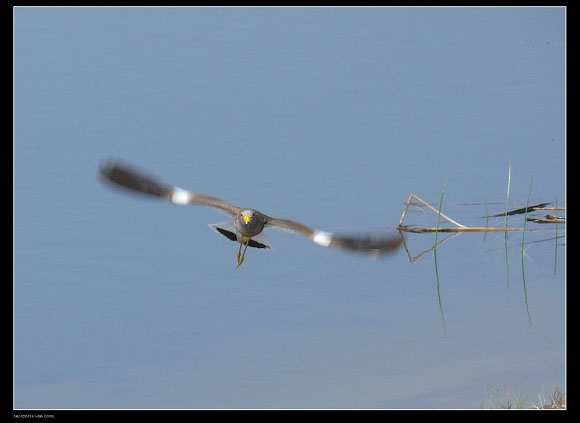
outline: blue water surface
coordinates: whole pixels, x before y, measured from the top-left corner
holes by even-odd
[[[388,260],[376,260],[320,247],[297,235],[269,229],[273,251],[249,250],[243,266],[236,270],[237,246],[206,226],[228,218],[212,209],[194,206],[180,207],[110,189],[97,176],[98,165],[107,158],[121,158],[179,186],[331,232],[394,231],[411,192],[438,206],[445,183],[443,212],[468,226],[503,226],[506,218],[481,218],[505,211],[509,176],[509,208],[544,202],[565,208],[565,9],[560,7],[508,8],[83,8],[17,7],[14,13],[14,408],[22,409],[359,408],[480,408],[490,392],[516,389],[534,399],[565,387],[565,226],[526,224],[540,230],[526,234],[522,253],[522,233],[466,233],[446,241],[433,253],[434,234],[406,234],[405,247]],[[411,207],[404,223],[436,226],[436,214]],[[523,216],[510,216],[508,225],[521,228]]]

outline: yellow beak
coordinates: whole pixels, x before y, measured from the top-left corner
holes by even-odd
[[[250,215],[244,215],[242,216],[246,224],[250,222],[252,220],[252,216]]]

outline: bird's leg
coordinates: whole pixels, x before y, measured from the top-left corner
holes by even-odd
[[[245,247],[243,252],[240,257],[240,255],[243,242],[243,237],[241,241],[240,240],[240,245],[237,257],[238,261],[238,263],[237,267],[240,267],[244,260],[246,251],[248,247],[251,237],[248,237],[246,242],[245,243]]]
[[[240,240],[239,250],[237,256],[238,266],[237,266],[238,268],[241,264],[240,258],[241,254],[241,249],[243,242],[243,237],[242,240]]]

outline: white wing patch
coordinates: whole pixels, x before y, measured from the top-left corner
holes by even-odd
[[[187,191],[177,187],[174,187],[171,198],[171,202],[174,204],[179,205],[185,205],[189,204],[189,202],[191,194]]]
[[[332,233],[316,230],[312,238],[312,241],[321,246],[325,247],[329,247],[331,243],[333,235],[332,234]]]

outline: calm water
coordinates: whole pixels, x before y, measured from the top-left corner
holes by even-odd
[[[433,246],[434,234],[407,234],[407,249],[386,260],[371,260],[320,247],[294,234],[269,230],[273,252],[250,250],[242,267],[236,270],[236,245],[206,227],[228,218],[209,208],[173,206],[111,190],[95,177],[100,161],[109,157],[120,157],[177,185],[329,231],[394,230],[411,192],[436,205],[447,175],[443,212],[469,226],[486,226],[484,200],[490,214],[504,212],[510,166],[510,208],[524,207],[532,181],[530,202],[565,206],[565,9],[561,8],[16,8],[14,16],[14,407],[20,409],[167,408],[480,408],[491,390],[519,389],[532,400],[565,385],[566,228],[527,223],[540,231],[526,233],[522,260],[521,234],[462,234],[417,258]],[[412,209],[405,222],[435,227],[437,216]],[[511,216],[509,226],[522,227],[523,216]],[[505,218],[493,218],[487,224],[502,227]]]

